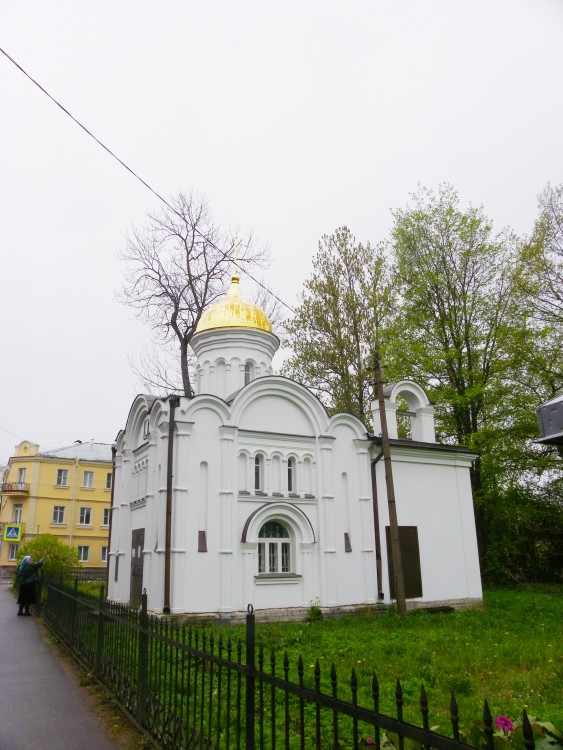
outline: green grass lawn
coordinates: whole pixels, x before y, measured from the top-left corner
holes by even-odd
[[[376,672],[380,687],[380,711],[396,716],[395,699],[396,679],[400,678],[404,693],[404,719],[413,723],[421,724],[419,701],[421,684],[426,688],[430,710],[430,724],[446,735],[451,733],[449,714],[450,695],[453,690],[459,706],[460,726],[467,731],[475,723],[482,723],[484,698],[488,700],[493,718],[501,714],[520,720],[524,707],[530,716],[553,723],[560,731],[563,726],[563,587],[539,586],[507,590],[485,590],[483,608],[445,613],[414,612],[401,619],[394,612],[304,623],[256,624],[257,644],[264,644],[266,665],[272,648],[278,655],[276,672],[281,676],[283,655],[286,651],[291,663],[290,680],[297,681],[297,657],[303,657],[306,684],[312,686],[315,660],[320,662],[323,690],[330,691],[329,675],[332,663],[337,671],[340,697],[346,700],[350,698],[349,683],[353,667],[359,682],[358,703],[372,707],[371,691],[372,675]]]

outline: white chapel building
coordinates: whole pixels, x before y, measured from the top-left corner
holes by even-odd
[[[302,384],[273,374],[272,360],[280,344],[265,313],[242,296],[236,274],[227,295],[203,314],[191,344],[198,360],[194,398],[136,396],[124,429],[117,436],[109,559],[109,599],[138,604],[143,590],[147,592],[149,610],[156,613],[187,614],[237,619],[252,605],[258,616],[283,619],[304,617],[313,603],[328,614],[393,603],[394,589],[389,547],[389,520],[377,401],[374,405],[374,436],[356,417],[344,413],[330,416],[316,397]],[[408,606],[468,606],[481,602],[482,595],[469,471],[475,455],[463,448],[436,444],[433,410],[423,389],[408,380],[386,387],[386,412],[390,441],[402,560]],[[408,402],[412,440],[398,439],[396,410],[399,398]]]

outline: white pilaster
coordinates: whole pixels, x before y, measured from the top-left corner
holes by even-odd
[[[418,441],[432,443],[436,443],[435,434],[435,426],[434,419],[435,409],[431,406],[416,408],[416,417],[411,420],[412,428],[412,439]]]
[[[390,439],[398,439],[397,416],[396,418],[397,404],[389,399],[385,399],[384,401],[388,435]],[[374,400],[371,405],[373,418],[374,430],[374,435],[380,435],[382,434],[380,413],[378,400]]]

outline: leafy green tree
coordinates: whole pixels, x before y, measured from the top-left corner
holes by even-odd
[[[283,374],[305,383],[314,391],[329,410],[351,412],[367,423],[371,423],[370,406],[373,395],[373,357],[376,340],[384,352],[391,339],[390,331],[395,311],[390,266],[382,248],[359,243],[345,225],[330,235],[324,235],[319,243],[318,252],[313,262],[314,272],[306,283],[294,316],[285,323],[286,338],[285,345],[291,347],[292,353],[283,368]]]
[[[31,555],[35,562],[42,558],[46,561],[42,568],[44,575],[55,578],[64,577],[70,573],[72,569],[80,566],[77,549],[69,546],[60,541],[57,537],[49,534],[43,534],[27,541],[19,548],[17,555],[17,563],[19,564],[25,555]]]
[[[562,479],[555,479],[536,491],[530,486],[514,485],[505,492],[498,495],[489,523],[489,542],[486,555],[482,565],[482,576],[497,583],[509,584],[533,581],[560,582],[563,568],[563,505],[562,501],[563,483]]]
[[[510,231],[495,233],[482,208],[462,208],[456,190],[444,184],[436,192],[420,187],[407,208],[396,210],[389,249],[358,244],[346,226],[321,239],[312,277],[306,283],[295,317],[286,323],[287,345],[294,349],[283,372],[311,386],[329,409],[353,412],[369,423],[374,346],[380,341],[387,380],[409,376],[425,387],[437,408],[437,432],[439,441],[464,445],[479,454],[471,474],[482,571],[494,580],[522,580],[553,576],[555,551],[561,538],[561,463],[553,449],[534,442],[538,435],[535,408],[562,390],[563,339],[558,304],[560,260],[563,191],[548,190],[540,196],[539,215],[531,242],[523,243]]]
[[[430,394],[439,407],[439,427],[443,441],[454,442],[485,452],[475,463],[472,476],[479,544],[482,557],[486,547],[486,514],[489,495],[483,473],[495,471],[488,460],[487,443],[498,437],[487,432],[490,426],[502,428],[503,397],[510,382],[510,353],[523,326],[522,301],[516,283],[521,262],[520,243],[510,231],[494,234],[492,225],[480,208],[461,209],[456,191],[449,185],[441,185],[437,193],[421,187],[413,197],[413,206],[394,211],[393,241],[402,296],[402,316],[405,333],[401,355],[404,373],[430,386]]]

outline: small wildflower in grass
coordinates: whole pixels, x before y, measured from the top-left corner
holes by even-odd
[[[366,745],[374,745],[376,744],[374,740],[370,737],[367,737],[366,741],[365,742]]]
[[[508,735],[508,733],[514,731],[514,724],[508,716],[503,715],[499,715],[495,720],[495,725],[497,729],[502,730],[505,735]]]

